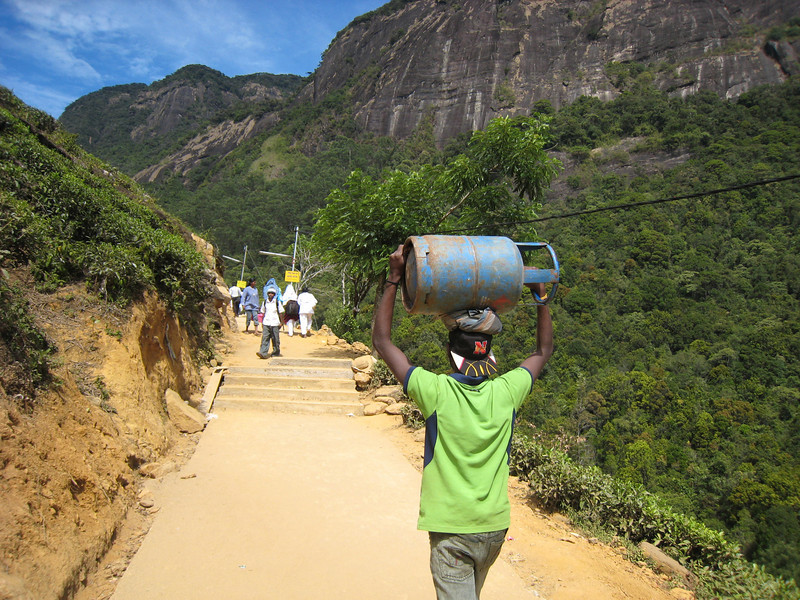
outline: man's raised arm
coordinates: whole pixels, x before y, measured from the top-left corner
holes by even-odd
[[[553,329],[549,306],[545,304],[537,306],[537,346],[535,351],[519,365],[525,368],[532,374],[534,379],[537,379],[540,373],[552,354],[553,350]],[[540,297],[544,297],[545,293],[545,287],[543,283],[535,284],[537,289],[535,290]]]
[[[402,284],[405,268],[405,260],[403,254],[403,247],[399,246],[390,257],[389,275],[384,287],[383,294],[376,309],[375,319],[372,334],[373,347],[384,361],[399,382],[404,385],[406,375],[412,366],[405,354],[391,341],[391,330],[393,313],[398,287]]]

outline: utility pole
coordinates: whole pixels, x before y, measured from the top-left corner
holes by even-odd
[[[244,280],[244,273],[246,261],[247,252],[248,248],[246,244],[244,247],[244,254],[242,262],[242,266],[240,280]]]
[[[299,226],[296,226],[295,231],[295,238],[293,254],[292,259],[292,269],[290,270],[294,271],[295,269],[295,262],[297,246],[299,229]]]

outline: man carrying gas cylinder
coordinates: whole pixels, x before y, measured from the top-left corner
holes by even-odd
[[[447,351],[455,374],[437,375],[411,364],[406,356],[391,340],[391,325],[397,290],[405,275],[405,259],[401,245],[391,256],[386,288],[377,308],[372,335],[373,345],[409,396],[416,402],[426,421],[425,447],[418,528],[429,532],[431,571],[438,600],[457,600],[478,599],[489,569],[500,553],[510,522],[510,507],[507,490],[509,453],[515,415],[552,353],[553,347],[552,324],[548,305],[538,305],[537,348],[516,368],[491,380],[488,376],[497,373],[497,364],[491,349],[492,336],[503,328],[496,314],[489,309],[464,310],[443,317],[450,331]],[[544,297],[544,283],[527,284],[540,297]]]

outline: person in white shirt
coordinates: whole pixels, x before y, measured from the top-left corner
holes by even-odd
[[[316,298],[308,290],[308,288],[303,288],[297,299],[299,306],[299,316],[301,332],[301,337],[305,337],[310,334],[314,309],[317,303]]]
[[[284,311],[282,303],[277,299],[275,290],[271,288],[267,290],[267,298],[262,302],[261,310],[263,314],[262,325],[262,337],[260,349],[256,354],[259,358],[263,359],[268,358],[269,354],[270,341],[272,342],[273,350],[272,356],[280,356],[280,348],[279,333],[281,321],[280,313]]]
[[[298,322],[299,316],[299,306],[297,300],[297,294],[291,282],[286,287],[286,288],[283,294],[284,308],[285,308],[284,317],[284,322],[287,328],[288,336],[293,336],[295,324]]]
[[[229,293],[231,297],[232,306],[235,316],[239,316],[240,312],[240,303],[242,291],[237,285],[230,286]]]

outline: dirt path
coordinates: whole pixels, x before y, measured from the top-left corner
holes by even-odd
[[[405,598],[434,598],[427,565],[427,535],[415,529],[422,446],[416,435],[403,428],[396,417],[385,416],[352,418],[335,416],[282,414],[239,409],[222,411],[209,423],[191,459],[181,470],[151,484],[158,512],[151,528],[117,586],[113,599],[292,598]],[[512,480],[512,527],[500,561],[493,569],[484,592],[484,600],[504,598],[590,599],[670,599],[665,582],[647,569],[628,562],[615,550],[603,544],[593,544],[570,529],[564,520],[540,514],[524,501],[525,486]],[[281,337],[283,355],[297,357],[341,356],[320,337]],[[238,333],[232,340],[233,350],[225,361],[232,367],[264,364],[255,355],[260,337]]]

